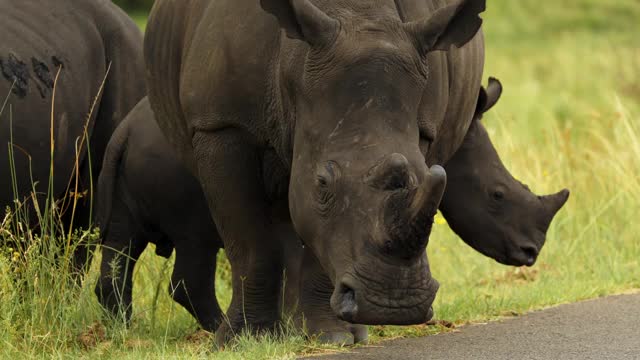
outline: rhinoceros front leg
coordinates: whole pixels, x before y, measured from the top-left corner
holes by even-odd
[[[301,273],[299,306],[303,324],[309,335],[318,336],[319,341],[327,343],[349,345],[356,343],[366,342],[368,338],[368,330],[366,326],[352,324],[339,320],[330,306],[330,300],[334,287],[309,247],[305,247],[300,272]]]
[[[230,128],[221,131],[196,133],[193,139],[193,147],[200,181],[203,186],[212,216],[224,245],[232,270],[232,300],[225,318],[216,332],[216,341],[220,346],[245,329],[253,332],[274,328],[279,319],[278,301],[282,275],[281,254],[282,250],[269,216],[269,206],[263,185],[259,150],[254,147],[246,134],[240,130]]]

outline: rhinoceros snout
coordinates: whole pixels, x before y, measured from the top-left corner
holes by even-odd
[[[373,280],[376,274],[372,273],[366,276],[355,276],[350,274],[343,277],[341,281],[337,283],[331,298],[331,306],[336,316],[341,320],[352,323],[374,325],[407,325],[424,323],[433,317],[433,310],[432,305],[439,287],[438,282],[432,278],[410,278],[400,279],[396,281],[384,280],[384,275],[379,279]]]
[[[524,264],[529,267],[534,265],[538,256],[539,252],[539,250],[536,246],[530,245],[526,245],[528,246],[524,246],[520,249],[525,259]]]
[[[505,258],[499,262],[512,266],[525,266],[529,267],[533,266],[536,262],[542,246],[538,246],[530,242],[528,242],[522,245],[517,246],[507,251]]]

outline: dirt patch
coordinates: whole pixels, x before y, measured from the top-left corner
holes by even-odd
[[[450,329],[455,329],[456,327],[456,325],[452,322],[445,320],[431,320],[426,323],[427,326],[436,326],[445,328]]]
[[[526,267],[522,267],[512,268],[499,275],[492,279],[483,279],[478,282],[478,285],[499,284],[524,284],[533,282],[537,280],[539,276],[541,270],[548,270],[548,267],[544,266],[539,266],[535,268]]]
[[[94,323],[86,330],[77,337],[77,341],[83,348],[87,350],[95,348],[97,345],[106,341],[106,331],[104,327],[101,323]]]
[[[195,332],[186,336],[185,340],[190,343],[194,344],[198,344],[209,343],[214,341],[214,334],[210,332],[203,330],[199,330]]]

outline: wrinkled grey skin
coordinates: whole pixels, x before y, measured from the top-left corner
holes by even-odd
[[[481,253],[503,264],[517,266],[533,266],[544,244],[547,231],[553,218],[568,199],[569,191],[565,189],[556,194],[545,196],[537,196],[525,185],[516,180],[503,165],[481,121],[482,114],[495,105],[502,92],[502,86],[498,80],[491,78],[487,90],[481,89],[476,114],[462,145],[445,166],[448,176],[448,184],[440,208],[450,227],[469,245]]]
[[[92,187],[90,172],[96,179],[102,164],[103,153],[113,131],[122,119],[145,94],[144,82],[140,78],[143,71],[142,48],[142,34],[126,14],[109,0],[36,0],[24,1],[0,0],[0,100],[0,105],[9,94],[8,104],[0,118],[0,210],[12,205],[14,198],[22,200],[31,194],[33,180],[37,194],[47,194],[50,166],[54,169],[53,196],[58,199],[65,196],[68,190],[75,191],[75,164],[77,156],[79,166],[78,193],[90,192]],[[74,226],[88,229],[91,199],[87,196],[81,199],[75,212]],[[11,138],[16,180],[16,194],[13,189],[10,167],[9,145]],[[80,146],[86,124],[91,154],[86,152],[86,141],[76,157],[76,146]],[[107,72],[110,63],[111,67],[103,90],[90,117],[88,115]],[[59,77],[56,85],[53,121],[51,116],[54,81],[59,71]],[[72,211],[70,206],[64,213],[65,226],[70,226]],[[86,252],[77,253],[76,265],[85,264]],[[54,158],[51,164],[51,130],[53,128]],[[44,201],[39,208],[44,209]]]
[[[215,336],[222,343],[242,328],[269,329],[276,325],[285,246],[276,228],[293,226],[311,252],[308,265],[316,263],[314,271],[330,281],[308,283],[320,287],[317,303],[330,304],[334,316],[352,323],[375,324],[419,324],[432,316],[431,307],[438,285],[430,275],[425,251],[432,220],[445,188],[446,174],[440,166],[427,167],[425,162],[443,163],[451,156],[464,137],[474,112],[482,69],[482,38],[476,35],[482,21],[476,15],[484,9],[484,1],[467,1],[426,6],[414,22],[404,23],[394,1],[328,1],[286,0],[187,1],[163,0],[156,2],[149,21],[145,42],[149,99],[161,129],[189,169],[198,177],[232,266],[233,298],[227,317]],[[427,54],[450,49],[453,44],[459,48],[431,57]],[[457,78],[456,66],[463,70],[464,80]],[[448,71],[455,71],[454,81],[449,81]]]

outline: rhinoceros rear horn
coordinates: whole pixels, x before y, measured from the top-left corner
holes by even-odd
[[[370,170],[366,181],[372,186],[379,189],[388,191],[413,188],[416,182],[415,174],[411,171],[409,162],[404,155],[398,153],[394,153],[387,156],[380,163],[376,165]]]
[[[553,195],[542,196],[540,199],[543,205],[544,210],[545,214],[545,228],[548,228],[550,224],[554,217],[557,213],[564,205],[567,201],[569,197],[571,191],[565,189]]]
[[[338,26],[338,21],[330,17],[314,5],[308,0],[260,0],[261,7],[267,12],[275,16],[279,23],[280,27],[286,31],[288,37],[303,40],[312,45],[316,45],[328,42],[335,37]]]
[[[414,198],[410,207],[412,217],[418,221],[424,221],[424,218],[433,218],[435,215],[442,199],[446,186],[447,180],[446,171],[440,165],[434,165],[429,169],[427,178],[425,180],[420,186]]]
[[[482,24],[482,19],[477,15],[485,10],[486,6],[486,0],[457,0],[448,5],[437,10],[427,19],[413,22],[405,24],[405,29],[414,36],[420,45],[420,49],[423,54],[433,51],[440,50],[447,51],[453,44],[457,47],[461,47],[471,40],[477,33]]]

